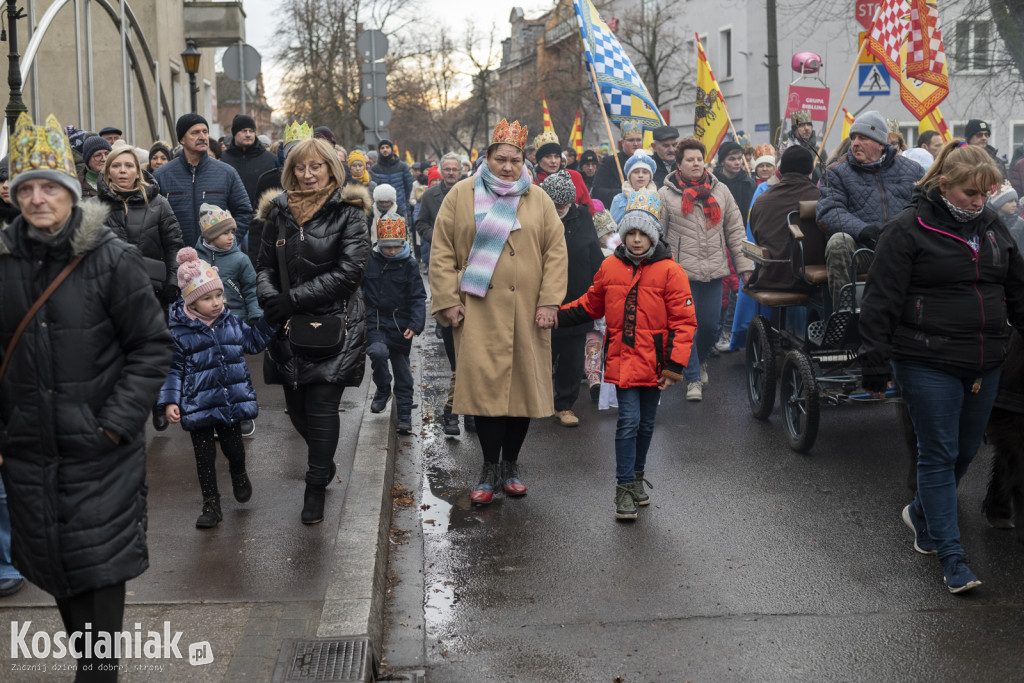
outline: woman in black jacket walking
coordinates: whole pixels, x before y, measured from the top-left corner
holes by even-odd
[[[1024,259],[994,211],[984,206],[989,192],[1001,179],[985,150],[955,141],[946,144],[917,189],[910,205],[884,227],[869,273],[860,316],[861,358],[864,388],[875,393],[884,392],[891,370],[901,389],[917,435],[917,495],[902,511],[903,522],[915,533],[914,549],[921,554],[936,554],[942,564],[947,590],[958,594],[981,584],[965,562],[957,522],[957,484],[978,451],[996,393],[1009,335],[1007,321],[1019,330],[1024,329]]]
[[[97,642],[96,633],[121,631],[126,583],[148,568],[144,424],[171,361],[171,338],[137,250],[116,237],[103,223],[107,210],[93,201],[78,206],[81,189],[66,138],[55,117],[49,117],[45,128],[35,128],[26,114],[22,114],[11,140],[11,191],[23,212],[0,236],[0,349],[6,349],[18,325],[45,288],[76,258],[82,258],[30,321],[13,352],[0,388],[0,453],[12,525],[14,564],[28,580],[55,596],[66,633],[92,631],[78,642]],[[78,680],[117,680],[116,659],[87,651],[80,656]]]
[[[335,474],[333,459],[340,433],[338,406],[345,386],[360,386],[365,366],[365,310],[359,290],[369,255],[369,238],[365,222],[372,202],[362,186],[343,185],[345,175],[334,148],[324,140],[314,138],[297,143],[287,156],[281,177],[285,191],[273,199],[264,223],[259,255],[258,298],[269,323],[285,325],[268,347],[264,364],[265,382],[283,384],[288,416],[308,445],[308,466],[301,522],[311,525],[324,520],[325,488]],[[293,347],[287,334],[288,320],[297,314],[338,316],[343,322],[346,332],[342,350],[325,358],[304,354]],[[286,263],[288,288],[282,286],[281,262]],[[284,247],[275,246],[283,238]]]

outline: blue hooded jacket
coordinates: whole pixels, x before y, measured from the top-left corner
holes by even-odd
[[[201,236],[194,246],[199,257],[218,269],[218,273],[224,284],[224,298],[230,311],[244,321],[252,321],[261,317],[263,313],[257,301],[257,275],[250,258],[242,252],[238,239],[228,251],[216,251],[207,246]]]
[[[197,166],[191,166],[184,153],[157,169],[154,175],[162,193],[171,205],[178,222],[185,245],[194,244],[200,236],[198,225],[200,208],[203,203],[210,203],[230,212],[236,223],[236,241],[244,246],[253,210],[246,189],[236,170],[229,165],[203,154]]]
[[[406,242],[401,253],[393,258],[386,257],[375,247],[371,252],[363,283],[364,299],[366,303],[368,339],[370,343],[378,341],[401,348],[411,348],[411,340],[403,338],[404,331],[409,328],[418,335],[424,330],[426,293],[417,263],[410,255],[410,247]]]
[[[174,341],[174,354],[169,373],[159,394],[158,405],[177,404],[180,410],[182,427],[187,431],[237,423],[244,419],[254,419],[258,414],[257,400],[244,355],[261,353],[273,336],[275,329],[262,318],[253,328],[241,321],[228,310],[223,311],[212,326],[188,317],[184,311],[184,301],[180,297],[171,307],[169,325]]]

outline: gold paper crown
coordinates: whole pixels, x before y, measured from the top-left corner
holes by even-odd
[[[643,188],[632,193],[626,207],[624,214],[633,211],[642,211],[651,215],[660,222],[661,218],[662,202],[658,194],[654,191]]]
[[[506,119],[502,119],[495,127],[490,144],[509,144],[524,151],[528,137],[528,130],[526,126],[521,126],[518,121],[513,121],[510,125]]]
[[[623,119],[619,124],[622,136],[633,135],[642,135],[644,131],[642,123],[638,120],[634,119]]]
[[[754,149],[754,155],[755,159],[759,159],[763,157],[776,157],[776,151],[771,144],[762,144],[756,146]]]
[[[24,112],[18,117],[10,149],[10,176],[12,181],[17,174],[29,171],[53,171],[66,173],[73,178],[77,178],[69,141],[60,123],[52,114],[47,117],[45,126],[35,126],[31,118]]]
[[[900,125],[898,119],[886,119],[887,128],[889,133],[900,133]]]
[[[313,130],[308,123],[295,121],[286,127],[283,136],[283,144],[300,141],[313,138]]]
[[[402,216],[395,214],[387,214],[378,219],[377,224],[377,240],[407,240],[406,223]]]
[[[545,144],[551,143],[560,144],[557,134],[552,131],[545,131],[534,138],[534,147],[538,149]]]

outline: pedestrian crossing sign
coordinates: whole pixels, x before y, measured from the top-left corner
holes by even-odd
[[[859,64],[858,69],[859,96],[886,96],[891,94],[891,78],[889,72],[880,64]]]

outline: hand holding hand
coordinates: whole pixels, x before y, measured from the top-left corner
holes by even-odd
[[[663,391],[672,386],[677,382],[673,379],[662,374],[658,381],[658,385],[659,390]]]
[[[264,315],[268,322],[276,325],[285,323],[291,317],[294,312],[294,306],[287,294],[279,294],[268,299],[264,308]]]
[[[179,406],[175,404],[169,404],[165,406],[165,414],[169,423],[175,424],[180,422],[181,418]]]
[[[556,310],[549,307],[541,307],[537,309],[535,320],[538,327],[542,329],[551,329],[556,326],[557,318]]]
[[[455,306],[444,309],[441,313],[442,317],[448,322],[450,326],[454,328],[459,327],[465,316],[465,307],[460,304]]]

